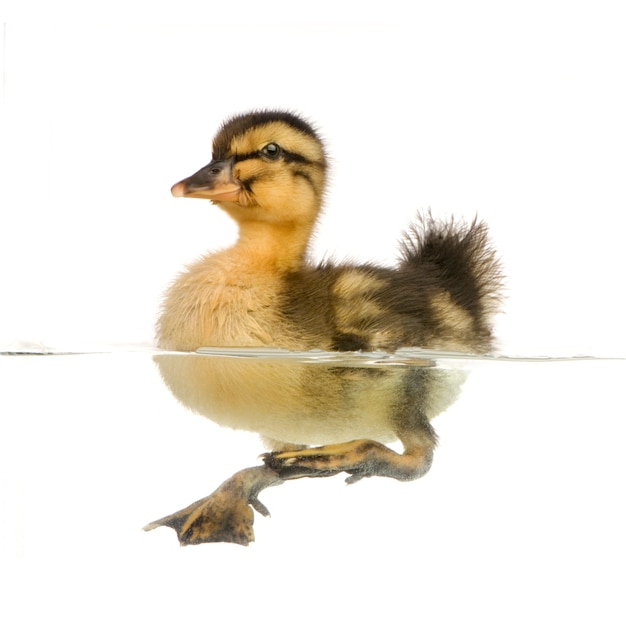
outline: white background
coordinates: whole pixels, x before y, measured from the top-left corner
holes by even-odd
[[[171,199],[168,188],[209,161],[212,135],[226,116],[253,108],[280,107],[303,113],[321,129],[333,161],[333,177],[312,253],[392,262],[398,234],[418,209],[486,220],[508,275],[506,313],[496,325],[502,353],[624,355],[623,233],[626,204],[626,51],[624,19],[614,3],[418,4],[410,17],[388,11],[377,19],[344,22],[300,21],[278,14],[234,16],[218,10],[210,22],[185,25],[10,25],[5,28],[0,225],[0,346],[32,344],[60,348],[107,344],[151,345],[160,294],[185,263],[237,236],[228,218],[207,202]],[[202,623],[287,620],[305,623],[407,619],[427,623],[557,623],[583,616],[582,623],[624,622],[623,458],[624,414],[620,363],[488,366],[476,370],[460,403],[436,423],[442,442],[431,475],[409,486],[374,480],[344,490],[340,479],[291,483],[262,497],[275,517],[257,521],[257,542],[251,549],[216,545],[179,550],[172,532],[139,533],[140,525],[202,497],[234,471],[252,463],[260,448],[254,436],[223,431],[179,408],[162,387],[148,357],[141,355],[98,357],[2,358],[4,475],[8,477],[2,520],[15,606],[26,624],[64,618],[66,623],[166,623],[184,618]]]

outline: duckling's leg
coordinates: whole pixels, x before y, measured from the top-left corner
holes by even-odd
[[[266,517],[270,513],[257,497],[263,489],[281,484],[286,480],[308,477],[326,477],[342,472],[352,474],[345,482],[352,483],[368,476],[385,476],[405,481],[415,479],[427,472],[431,464],[435,438],[433,430],[422,429],[400,436],[405,448],[404,454],[398,454],[380,443],[370,440],[361,440],[312,448],[269,453],[264,456],[264,465],[245,469],[236,473],[209,496],[193,503],[180,511],[155,521],[144,527],[147,532],[163,525],[175,529],[181,545],[215,542],[227,542],[247,545],[254,540],[253,523],[254,519],[253,508]]]
[[[389,477],[404,481],[414,480],[424,475],[431,466],[436,439],[433,429],[429,425],[413,432],[400,434],[400,439],[404,446],[404,453],[399,454],[378,442],[364,439],[295,451],[272,452],[264,455],[263,459],[266,465],[275,470],[282,479],[287,480],[302,477],[328,476],[341,472],[346,472],[352,475],[345,481],[352,484],[364,477],[376,476]]]

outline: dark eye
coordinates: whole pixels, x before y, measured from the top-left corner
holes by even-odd
[[[269,143],[261,150],[265,155],[273,159],[275,159],[279,157],[281,153],[281,149],[280,146],[274,143]]]

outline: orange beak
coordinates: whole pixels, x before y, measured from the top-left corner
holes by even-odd
[[[215,201],[238,201],[242,187],[233,180],[232,173],[233,159],[226,160],[214,160],[191,176],[177,183],[171,188],[171,192],[174,197],[192,197],[203,198]]]

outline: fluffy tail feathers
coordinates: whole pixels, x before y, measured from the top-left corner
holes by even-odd
[[[486,224],[475,219],[469,223],[451,218],[446,221],[436,219],[429,213],[421,216],[405,231],[401,246],[400,270],[419,275],[422,286],[429,285],[431,294],[439,294],[438,299],[433,295],[433,308],[443,322],[459,326],[460,320],[459,311],[465,312],[472,321],[473,331],[490,342],[490,322],[493,315],[499,310],[502,299],[503,276],[500,263],[490,241]]]

